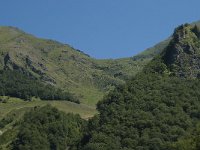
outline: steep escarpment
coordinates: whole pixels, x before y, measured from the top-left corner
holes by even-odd
[[[186,77],[195,78],[199,76],[200,74],[200,38],[199,36],[200,32],[199,27],[195,26],[191,26],[187,24],[179,26],[176,30],[173,35],[173,40],[171,40],[171,41],[163,54],[164,55],[163,57],[164,61],[168,67],[171,72],[180,77]]]

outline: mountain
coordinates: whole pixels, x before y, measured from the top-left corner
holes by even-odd
[[[131,57],[122,59],[97,60],[93,58],[79,50],[77,50],[67,44],[63,44],[55,41],[37,38],[18,29],[13,27],[0,27],[0,70],[16,70],[20,72],[29,76],[34,77],[41,80],[45,83],[50,84],[57,87],[74,94],[79,99],[84,103],[94,105],[103,97],[104,93],[115,86],[121,84],[123,84],[125,80],[129,78],[141,69],[151,58],[143,59],[138,59],[136,60]]]
[[[144,66],[154,57],[163,51],[163,50],[169,43],[171,37],[142,52],[135,56],[127,58],[115,59],[109,59],[99,60],[92,58],[88,55],[79,50],[75,49],[69,45],[60,43],[56,41],[50,40],[41,39],[34,36],[26,33],[19,29],[14,27],[0,27],[0,69],[8,69],[21,71],[24,74],[35,77],[42,80],[45,83],[47,83],[71,93],[72,93],[85,104],[89,104],[94,106],[98,101],[102,99],[104,94],[115,86],[125,83],[124,81],[128,79],[137,73],[141,71]],[[199,26],[200,24],[199,22],[195,23]]]
[[[200,148],[198,141],[200,140],[199,135],[199,127],[200,119],[199,115],[200,111],[200,102],[199,100],[200,94],[199,90],[200,86],[199,74],[200,42],[200,28],[196,25],[185,24],[176,28],[166,48],[156,56],[145,66],[143,70],[137,74],[132,79],[127,81],[125,85],[119,86],[107,95],[104,99],[97,104],[97,110],[100,112],[89,123],[89,135],[84,138],[88,139],[82,148],[85,150],[99,150],[104,149],[127,150],[131,149],[138,150],[144,149],[151,150],[181,150],[196,150]]]
[[[22,74],[19,78],[30,77],[26,80],[40,81],[38,85],[42,84],[65,90],[67,92],[73,93],[85,103],[93,105],[105,94],[103,100],[98,102],[97,106],[98,114],[95,112],[94,107],[85,106],[84,104],[78,104],[60,101],[41,101],[34,98],[31,102],[28,102],[13,98],[7,97],[0,97],[1,108],[0,120],[0,149],[31,149],[32,146],[35,149],[64,149],[97,150],[108,149],[123,150],[140,149],[155,150],[196,150],[200,148],[199,143],[200,125],[200,103],[199,99],[200,95],[199,67],[200,57],[200,24],[187,24],[177,27],[170,38],[160,43],[140,54],[136,56],[128,58],[112,60],[97,60],[88,56],[88,55],[65,44],[50,40],[39,39],[20,30],[12,27],[1,27],[0,31],[1,73],[16,72]],[[55,106],[60,110],[67,112],[75,112],[81,114],[83,118],[90,119],[86,121],[75,115],[69,114],[67,115],[50,106],[40,107],[46,104],[51,104]],[[13,76],[9,77],[12,81]],[[96,113],[93,118],[90,117]]]
[[[138,72],[151,60],[154,55],[154,51],[146,52],[149,54],[144,57],[137,56],[128,58],[98,60],[93,58],[79,50],[75,49],[71,46],[54,41],[37,38],[18,29],[13,27],[0,27],[0,95],[7,95],[13,97],[0,96],[0,149],[10,149],[9,146],[11,142],[15,139],[20,129],[23,133],[23,128],[21,124],[23,117],[29,110],[49,104],[67,113],[78,113],[82,118],[87,119],[95,115],[97,112],[94,107],[97,102],[102,99],[103,95],[116,86],[124,84],[126,79],[127,80]],[[69,100],[74,102],[74,96],[71,98],[71,92],[83,103],[87,104],[87,105],[68,102]],[[158,45],[154,50],[160,51],[164,47]],[[59,99],[63,99],[67,98],[68,101],[55,101],[56,97]],[[17,98],[22,98],[29,101],[24,101]],[[50,100],[52,101],[44,101],[46,99]],[[40,97],[42,101],[37,98]],[[65,94],[63,96],[63,90]],[[43,109],[37,109],[38,111]]]

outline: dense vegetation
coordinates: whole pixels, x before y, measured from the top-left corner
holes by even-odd
[[[49,105],[39,108],[36,107],[29,112],[25,114],[18,133],[17,138],[13,143],[13,149],[18,150],[57,150],[74,149],[77,147],[85,132],[86,126],[86,121],[82,119],[81,119],[79,115],[67,114],[64,113],[59,111],[55,108]]]
[[[32,96],[33,97],[39,97],[40,99],[47,100],[67,100],[72,101],[78,103],[79,101],[73,97],[70,93],[62,91],[63,90],[58,89],[51,85],[42,83],[41,81],[23,74],[18,71],[5,70],[1,70],[0,73],[0,95],[3,96],[9,96],[21,98],[26,100],[30,100]]]
[[[81,118],[87,119],[92,117],[93,115],[97,113],[95,109],[86,105],[82,104],[77,104],[72,102],[66,101],[51,101],[41,100],[25,101],[17,98],[2,96],[4,97],[0,97],[0,99],[4,100],[0,103],[0,150],[10,150],[9,144],[10,146],[11,141],[15,140],[16,136],[21,125],[21,124],[20,120],[23,119],[23,115],[27,112],[31,110],[35,107],[42,107],[48,104],[52,106],[65,113],[69,113],[78,114],[82,117]]]
[[[181,79],[174,77],[164,77],[158,74],[140,74],[130,81],[123,87],[118,87],[105,98],[105,100],[99,103],[97,108],[100,113],[99,118],[92,120],[92,129],[90,142],[86,145],[85,149],[119,149],[149,149],[153,150],[160,149],[170,149],[171,144],[180,138],[188,134],[189,131],[195,128],[200,119],[199,115],[200,113],[200,103],[199,99],[200,95],[200,80],[193,80]]]
[[[180,139],[175,143],[172,145],[171,149],[174,150],[199,150],[200,148],[200,143],[199,145],[200,139],[200,128],[199,123],[196,128],[192,131],[192,133]]]
[[[142,72],[138,74],[131,80],[130,80],[123,86],[118,87],[106,96],[104,100],[98,103],[97,108],[100,112],[99,116],[92,119],[90,123],[90,127],[89,142],[84,147],[85,150],[108,150],[112,149],[119,150],[156,150],[183,149],[189,145],[191,145],[190,149],[199,149],[199,132],[195,132],[200,121],[200,80],[198,79],[199,69],[199,55],[200,57],[199,39],[198,34],[193,32],[196,27],[193,28],[187,24],[176,29],[172,39],[164,51],[147,65]]]

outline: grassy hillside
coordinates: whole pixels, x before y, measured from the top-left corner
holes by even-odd
[[[95,107],[91,107],[84,104],[77,104],[72,102],[64,101],[43,101],[36,99],[31,100],[33,101],[25,101],[17,98],[7,97],[1,97],[2,101],[0,103],[0,120],[7,115],[10,114],[16,113],[17,114],[22,114],[26,111],[33,107],[38,106],[43,106],[49,104],[50,104],[53,106],[54,106],[60,110],[65,112],[67,113],[71,113],[80,114],[81,117],[85,119],[92,117],[93,115],[97,113],[95,109]],[[21,115],[16,115],[19,116]]]
[[[152,58],[161,53],[166,47],[169,43],[171,39],[171,37],[157,44],[150,48],[149,48],[135,56],[133,58],[137,60],[138,59],[143,59]]]
[[[129,58],[113,60],[97,60],[92,58],[80,51],[75,49],[68,45],[59,43],[59,42],[37,38],[18,29],[13,27],[0,27],[0,69],[10,69],[19,70],[24,73],[41,79],[45,82],[53,85],[75,94],[82,102],[87,104],[94,105],[102,98],[105,92],[117,85],[124,83],[124,79],[129,78],[137,72],[140,71],[143,66],[147,62],[149,58],[144,60],[139,59],[135,60],[131,57]]]

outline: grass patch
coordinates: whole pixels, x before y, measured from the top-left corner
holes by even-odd
[[[39,100],[29,101],[25,101],[15,98],[10,98],[4,103],[0,102],[0,119],[1,119],[5,116],[11,112],[14,113],[18,114],[16,115],[18,116],[33,107],[38,106],[43,106],[49,104],[50,104],[53,106],[54,106],[60,110],[66,112],[66,113],[70,113],[79,114],[82,118],[86,119],[91,117],[95,114],[97,113],[95,107],[91,107],[84,104],[76,104],[72,102],[64,101],[43,101]]]

